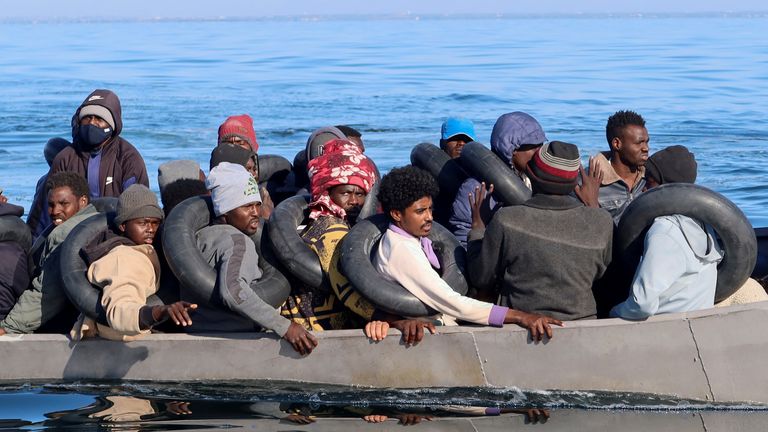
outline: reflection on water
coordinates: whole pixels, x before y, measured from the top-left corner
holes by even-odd
[[[0,385],[0,430],[70,429],[75,430],[184,430],[245,427],[249,430],[386,430],[408,426],[420,430],[512,430],[534,426],[544,430],[596,429],[601,430],[712,430],[720,425],[751,430],[768,420],[768,407],[761,405],[712,404],[702,401],[682,400],[656,395],[601,392],[560,392],[550,391],[522,392],[516,389],[489,389],[467,388],[406,390],[387,389],[381,390],[311,385],[301,386],[272,382],[252,383],[198,383],[182,384],[134,383],[76,383]]]

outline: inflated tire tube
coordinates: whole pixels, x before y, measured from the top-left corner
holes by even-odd
[[[0,216],[0,242],[16,242],[28,254],[32,245],[32,235],[28,226],[18,216],[10,215]]]
[[[259,171],[259,183],[274,180],[279,181],[284,180],[291,171],[292,165],[287,159],[278,155],[265,154],[267,155],[258,155]]]
[[[118,197],[100,197],[102,198],[97,198],[91,201],[91,204],[95,207],[98,212],[103,213],[115,213],[117,209]]]
[[[353,286],[363,295],[383,310],[398,315],[415,317],[432,315],[436,312],[428,307],[403,287],[383,278],[373,266],[372,257],[382,236],[386,231],[390,221],[385,215],[381,214],[358,222],[342,241],[341,268]],[[465,252],[463,248],[449,231],[437,223],[433,223],[429,237],[432,241],[441,264],[442,278],[457,292],[465,296],[468,289],[467,281],[464,276]]]
[[[370,191],[367,195],[364,203],[358,216],[358,220],[366,219],[378,213],[379,205],[378,194],[380,186],[380,177],[377,169],[376,174],[376,180],[373,186]]]
[[[757,242],[754,230],[743,212],[734,204],[724,196],[707,188],[693,184],[673,183],[654,188],[642,194],[629,205],[621,219],[614,242],[615,253],[625,266],[626,270],[633,274],[643,250],[643,245],[646,232],[656,217],[667,215],[680,214],[690,217],[713,227],[719,238],[724,250],[724,257],[719,265],[715,301],[722,301],[740,288],[753,271],[757,257]]]
[[[310,249],[297,232],[297,227],[307,219],[309,213],[308,208],[309,196],[303,195],[288,198],[280,203],[273,211],[268,226],[269,236],[272,248],[279,262],[293,275],[309,287],[316,289],[322,285],[324,277],[321,265],[317,254]]]
[[[525,185],[520,177],[513,172],[511,168],[500,159],[489,149],[477,142],[470,142],[463,147],[459,161],[460,165],[466,170],[467,174],[489,185],[494,184],[494,197],[506,206],[519,205],[531,198],[531,192]]]
[[[169,266],[181,284],[187,288],[199,301],[218,303],[215,289],[217,276],[216,271],[203,257],[197,246],[196,233],[210,224],[213,212],[210,197],[197,196],[189,198],[176,206],[171,212],[163,226],[163,248]],[[262,277],[252,287],[258,296],[274,307],[280,306],[290,294],[290,285],[286,277],[275,267],[271,252],[268,247],[261,247],[270,243],[263,237],[266,231],[260,228],[265,224],[262,219],[259,230],[251,238],[255,244],[259,253],[259,266],[262,270]]]
[[[438,182],[440,189],[440,197],[444,196],[453,202],[456,194],[462,184],[467,177],[467,174],[457,161],[449,157],[442,149],[430,143],[425,142],[417,145],[411,151],[410,158],[412,165],[422,169],[430,173]]]
[[[95,236],[108,228],[108,219],[115,216],[102,213],[98,213],[84,220],[74,227],[64,242],[60,245],[61,251],[60,259],[62,282],[66,295],[80,312],[102,324],[107,325],[106,313],[101,304],[101,290],[88,281],[87,276],[88,266],[79,251]]]

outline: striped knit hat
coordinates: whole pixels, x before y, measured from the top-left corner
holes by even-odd
[[[558,141],[552,141],[541,146],[528,163],[527,174],[531,180],[534,191],[554,195],[566,195],[571,193],[576,186],[580,163],[580,155],[576,145]]]

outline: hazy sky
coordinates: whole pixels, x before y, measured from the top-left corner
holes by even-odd
[[[620,0],[516,0],[512,1],[488,0],[457,1],[453,0],[393,0],[374,2],[355,0],[301,0],[295,1],[273,0],[222,0],[210,1],[188,0],[105,0],[99,1],[69,0],[4,1],[0,19],[63,19],[103,17],[148,19],[155,18],[212,18],[228,17],[241,18],[274,16],[387,14],[392,15],[414,14],[419,15],[434,14],[438,15],[489,14],[626,13],[693,13],[716,12],[768,12],[768,2],[757,0],[647,0],[642,1]]]

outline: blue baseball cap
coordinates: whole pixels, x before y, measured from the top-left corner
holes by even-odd
[[[442,125],[441,130],[441,139],[448,141],[452,138],[459,135],[465,135],[470,138],[471,141],[475,141],[475,131],[473,122],[471,120],[463,118],[453,118],[453,117],[445,120]]]

